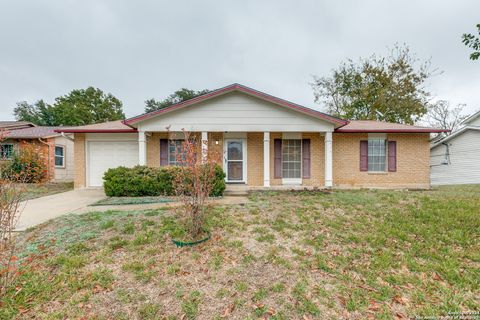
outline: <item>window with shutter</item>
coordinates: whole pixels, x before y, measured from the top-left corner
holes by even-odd
[[[168,139],[160,139],[160,165],[162,166],[166,166],[169,164],[168,157],[169,146]]]
[[[396,172],[397,170],[397,152],[396,141],[388,141],[388,171],[391,172]]]
[[[302,142],[302,178],[307,179],[311,178],[310,177],[311,165],[310,144],[310,139],[303,139]]]
[[[302,148],[301,139],[282,139],[282,178],[287,179],[301,179],[301,170],[302,156],[301,152]]]
[[[280,139],[274,139],[274,178],[279,179],[283,178],[282,177],[282,140]]]
[[[360,171],[368,171],[368,141],[364,140],[365,141],[360,141]]]
[[[368,171],[377,172],[382,172],[386,171],[386,141],[383,139],[368,139]]]

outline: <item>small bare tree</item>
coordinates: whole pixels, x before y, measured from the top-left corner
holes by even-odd
[[[8,180],[2,179],[0,182],[0,293],[3,294],[14,279],[17,272],[16,241],[14,232],[20,215],[20,204],[24,191],[24,187],[19,184],[14,183]]]
[[[469,116],[462,113],[465,106],[464,104],[458,104],[457,107],[452,107],[448,101],[444,100],[439,100],[431,105],[426,116],[426,122],[432,127],[451,130],[450,132],[444,133],[437,136],[438,138],[446,136],[454,132],[460,128],[462,123]]]
[[[17,179],[11,179],[2,172],[0,179],[0,296],[4,294],[14,280],[17,273],[16,241],[14,231],[20,215],[20,203],[25,190],[23,185],[12,181]],[[6,132],[0,132],[0,142],[4,137]]]
[[[191,133],[183,129],[184,139],[181,144],[181,147],[173,142],[172,145],[176,147],[176,161],[179,166],[174,179],[174,188],[183,203],[184,212],[187,219],[190,236],[194,239],[198,238],[204,228],[206,205],[206,201],[211,193],[215,180],[215,168],[218,161],[219,155],[212,151],[205,153],[201,150],[207,150],[208,141],[200,141]]]

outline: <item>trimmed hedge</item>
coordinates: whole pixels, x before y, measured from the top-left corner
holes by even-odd
[[[106,171],[103,178],[104,182],[104,189],[107,196],[124,197],[159,196],[170,196],[175,195],[173,184],[175,173],[183,169],[180,167],[171,167],[153,168],[145,166],[136,166],[132,168],[122,167],[113,168]],[[221,166],[215,165],[215,181],[210,196],[222,196],[226,187],[224,178],[225,174]]]

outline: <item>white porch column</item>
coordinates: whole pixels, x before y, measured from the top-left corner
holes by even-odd
[[[332,140],[332,132],[326,132],[324,141],[325,145],[325,187],[329,188],[333,186],[333,161]]]
[[[207,161],[208,147],[208,132],[203,131],[201,134],[201,140],[202,146],[201,150],[202,154],[202,162],[206,162]]]
[[[264,187],[270,187],[270,132],[264,132]]]
[[[138,144],[139,148],[138,151],[139,159],[138,164],[141,165],[146,165],[146,136],[145,131],[140,131],[142,130],[138,131]]]

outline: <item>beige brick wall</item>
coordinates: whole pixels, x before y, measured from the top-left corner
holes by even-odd
[[[263,186],[263,165],[264,167],[263,158],[263,148],[264,132],[248,132],[247,135],[247,184],[250,186]]]
[[[387,139],[397,141],[397,172],[376,173],[360,172],[359,167],[359,150],[360,141],[368,138],[367,134],[345,134],[335,133],[333,137],[333,182],[335,187],[357,188],[362,187],[395,188],[429,188],[429,134],[388,134]],[[263,186],[263,132],[252,132],[247,134],[247,182],[249,186]],[[324,183],[324,138],[318,133],[303,133],[302,138],[311,140],[311,178],[302,180],[304,185],[322,187]],[[75,188],[82,188],[86,186],[85,167],[85,134],[77,133],[75,137],[74,150],[75,172]],[[153,133],[147,139],[147,165],[157,168],[160,164],[160,139],[168,138],[167,133]],[[274,139],[282,138],[282,133],[273,131],[270,135],[270,182],[272,186],[281,185],[283,179],[274,179]],[[220,156],[219,160],[223,162],[223,133],[217,133],[211,132],[208,137],[209,141],[209,150],[214,151]]]
[[[86,163],[85,158],[86,160],[85,153],[85,133],[75,133],[74,136],[75,141],[74,144],[74,166],[75,170],[74,181],[74,188],[84,188],[86,185]]]
[[[360,187],[391,188],[430,188],[429,173],[429,134],[388,134],[386,139],[397,142],[397,172],[375,173],[361,172],[359,168],[360,146],[360,140],[368,140],[368,134],[360,134],[334,133],[333,138],[333,180],[334,186],[352,188]]]
[[[165,132],[154,132],[156,133],[151,133],[151,135],[147,137],[146,147],[147,149],[147,165],[153,167],[159,167],[160,165],[160,139],[167,139],[169,135]]]
[[[224,142],[223,137],[223,133],[221,132],[209,132],[208,135],[208,151],[220,166],[223,166],[223,156],[224,158],[223,149]],[[216,142],[217,140],[218,144]]]
[[[303,139],[310,139],[311,165],[311,179],[303,179],[303,185],[320,187],[324,186],[324,172],[325,174],[324,161],[325,157],[324,150],[324,137],[319,135],[321,134],[317,132],[315,133],[303,133],[302,136]]]

